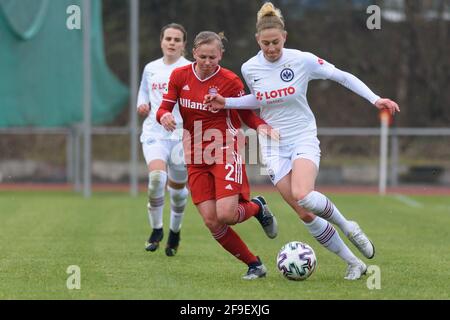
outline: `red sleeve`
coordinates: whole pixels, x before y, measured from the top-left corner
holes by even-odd
[[[160,123],[160,119],[167,113],[171,113],[178,100],[178,91],[179,93],[177,82],[178,84],[179,72],[173,71],[170,77],[170,78],[168,86],[168,92],[163,95],[163,99],[161,104],[156,115],[156,119],[158,123]]]
[[[231,90],[232,92],[230,96],[228,97],[240,97],[244,95],[245,95],[244,85],[243,84],[240,78],[236,75],[235,74],[235,78],[232,81],[232,87],[233,89]]]
[[[253,110],[237,110],[240,117],[245,124],[249,127],[255,130],[261,125],[263,124],[267,124],[265,121],[258,116],[256,114]]]

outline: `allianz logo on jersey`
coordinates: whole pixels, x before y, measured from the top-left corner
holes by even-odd
[[[209,106],[206,104],[205,104],[198,102],[192,101],[189,99],[184,98],[180,98],[179,101],[179,103],[182,107],[192,109],[205,111],[209,111],[213,113],[216,113],[220,110],[214,111],[209,110]]]
[[[297,92],[296,91],[295,87],[287,87],[289,88],[285,88],[271,91],[263,92],[257,92],[256,95],[257,100],[261,101],[264,99],[268,100],[277,99],[293,95]]]

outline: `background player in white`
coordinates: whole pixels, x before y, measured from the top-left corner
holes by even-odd
[[[284,48],[287,34],[281,12],[269,2],[263,5],[258,14],[256,38],[261,50],[257,55],[246,62],[242,67],[242,73],[252,94],[238,98],[224,98],[219,95],[215,96],[209,95],[205,97],[205,102],[210,102],[213,109],[228,108],[261,109],[261,118],[280,133],[280,142],[274,145],[269,140],[261,139],[261,150],[272,181],[288,204],[295,210],[313,236],[324,246],[347,262],[348,266],[344,279],[353,280],[359,279],[366,271],[366,265],[352,253],[329,222],[337,225],[366,258],[372,258],[375,253],[374,246],[356,222],[347,220],[326,196],[314,190],[320,162],[320,151],[315,118],[308,104],[306,95],[308,81],[316,79],[329,79],[337,82],[363,97],[380,109],[386,108],[393,114],[400,109],[396,103],[388,99],[382,99],[376,95],[362,82],[354,76],[339,69],[310,53]]]
[[[141,140],[144,155],[149,171],[148,198],[148,214],[150,224],[153,230],[145,246],[146,251],[154,251],[159,247],[159,243],[163,238],[163,213],[166,182],[170,194],[171,210],[169,235],[165,251],[168,256],[175,255],[179,245],[181,225],[188,194],[186,186],[187,178],[187,173],[184,161],[183,149],[181,141],[182,133],[182,121],[177,105],[173,113],[176,118],[179,129],[173,132],[166,131],[156,120],[156,114],[161,103],[163,94],[167,91],[170,74],[174,69],[192,63],[183,57],[187,39],[187,34],[183,26],[173,23],[162,28],[160,38],[163,57],[147,64],[144,70],[138,96],[138,111],[139,115],[147,117],[144,122]]]

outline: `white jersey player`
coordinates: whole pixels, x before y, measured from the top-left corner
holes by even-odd
[[[168,256],[176,255],[180,239],[180,230],[185,207],[187,201],[188,191],[186,187],[187,175],[181,139],[182,135],[182,121],[177,105],[174,114],[181,129],[173,132],[166,131],[156,120],[156,114],[161,103],[163,94],[167,91],[170,76],[173,69],[192,63],[183,57],[186,41],[186,32],[182,25],[172,23],[164,27],[161,32],[161,46],[163,57],[148,64],[144,70],[138,96],[138,113],[142,116],[146,116],[143,126],[141,137],[143,152],[149,171],[148,200],[148,214],[152,232],[144,247],[148,251],[155,251],[163,237],[163,214],[165,187],[167,182],[171,201],[170,231],[165,251]]]
[[[271,179],[275,185],[292,170],[292,162],[298,158],[311,160],[319,169],[320,159],[319,141],[317,137],[316,120],[307,100],[307,85],[310,80],[321,79],[330,79],[341,83],[358,93],[374,104],[380,97],[376,95],[360,81],[350,74],[338,70],[335,66],[312,54],[291,49],[282,48],[280,57],[276,62],[271,62],[266,59],[262,50],[242,66],[242,73],[252,94],[247,97],[247,101],[228,101],[227,106],[240,108],[239,104],[250,105],[261,108],[261,117],[271,126],[279,130],[280,139],[275,146],[271,146],[267,139],[260,139],[262,150],[271,172]],[[275,164],[271,161],[278,161],[280,157],[286,159]]]
[[[224,98],[219,95],[205,97],[206,102],[210,102],[213,109],[227,108],[248,109],[261,108],[261,118],[278,131],[280,138],[277,142],[261,139],[261,153],[267,165],[269,175],[272,181],[288,204],[295,210],[310,232],[318,242],[347,262],[348,266],[344,279],[353,280],[359,279],[366,271],[366,265],[351,252],[330,222],[337,225],[366,258],[373,258],[375,251],[374,246],[356,222],[347,220],[326,196],[314,190],[320,162],[320,150],[315,118],[307,102],[307,88],[309,80],[320,79],[329,79],[338,82],[366,99],[380,109],[387,109],[393,114],[400,110],[396,103],[388,99],[383,99],[376,95],[359,79],[310,53],[284,48],[287,35],[280,10],[275,8],[271,2],[264,4],[258,13],[257,32],[256,37],[261,51],[242,66],[242,73],[252,94],[238,98]]]

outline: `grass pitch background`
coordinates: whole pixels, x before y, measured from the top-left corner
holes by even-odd
[[[211,236],[193,205],[189,203],[183,225],[181,245],[176,257],[166,257],[163,248],[167,239],[169,222],[168,205],[165,211],[164,224],[165,237],[160,249],[154,253],[145,252],[144,243],[150,233],[146,211],[146,195],[134,199],[123,193],[96,193],[89,201],[74,193],[58,192],[0,192],[0,299],[226,299],[450,299],[450,198],[443,196],[413,196],[406,200],[393,196],[379,197],[375,195],[328,195],[348,218],[357,220],[376,245],[376,256],[373,260],[362,259],[369,265],[378,265],[381,270],[381,290],[368,290],[366,283],[368,277],[352,282],[343,279],[346,266],[339,258],[322,247],[314,240],[293,212],[277,193],[264,193],[279,222],[279,236],[273,240],[268,239],[255,219],[251,219],[235,228],[254,253],[259,255],[268,268],[268,278],[248,282],[240,279],[247,267],[223,250]],[[318,268],[308,281],[298,282],[285,280],[277,271],[275,261],[277,253],[283,244],[294,240],[305,241],[313,247],[318,258]],[[81,290],[67,290],[66,283],[69,276],[66,271],[71,264],[81,267]],[[351,249],[361,257],[354,246],[344,239]]]

